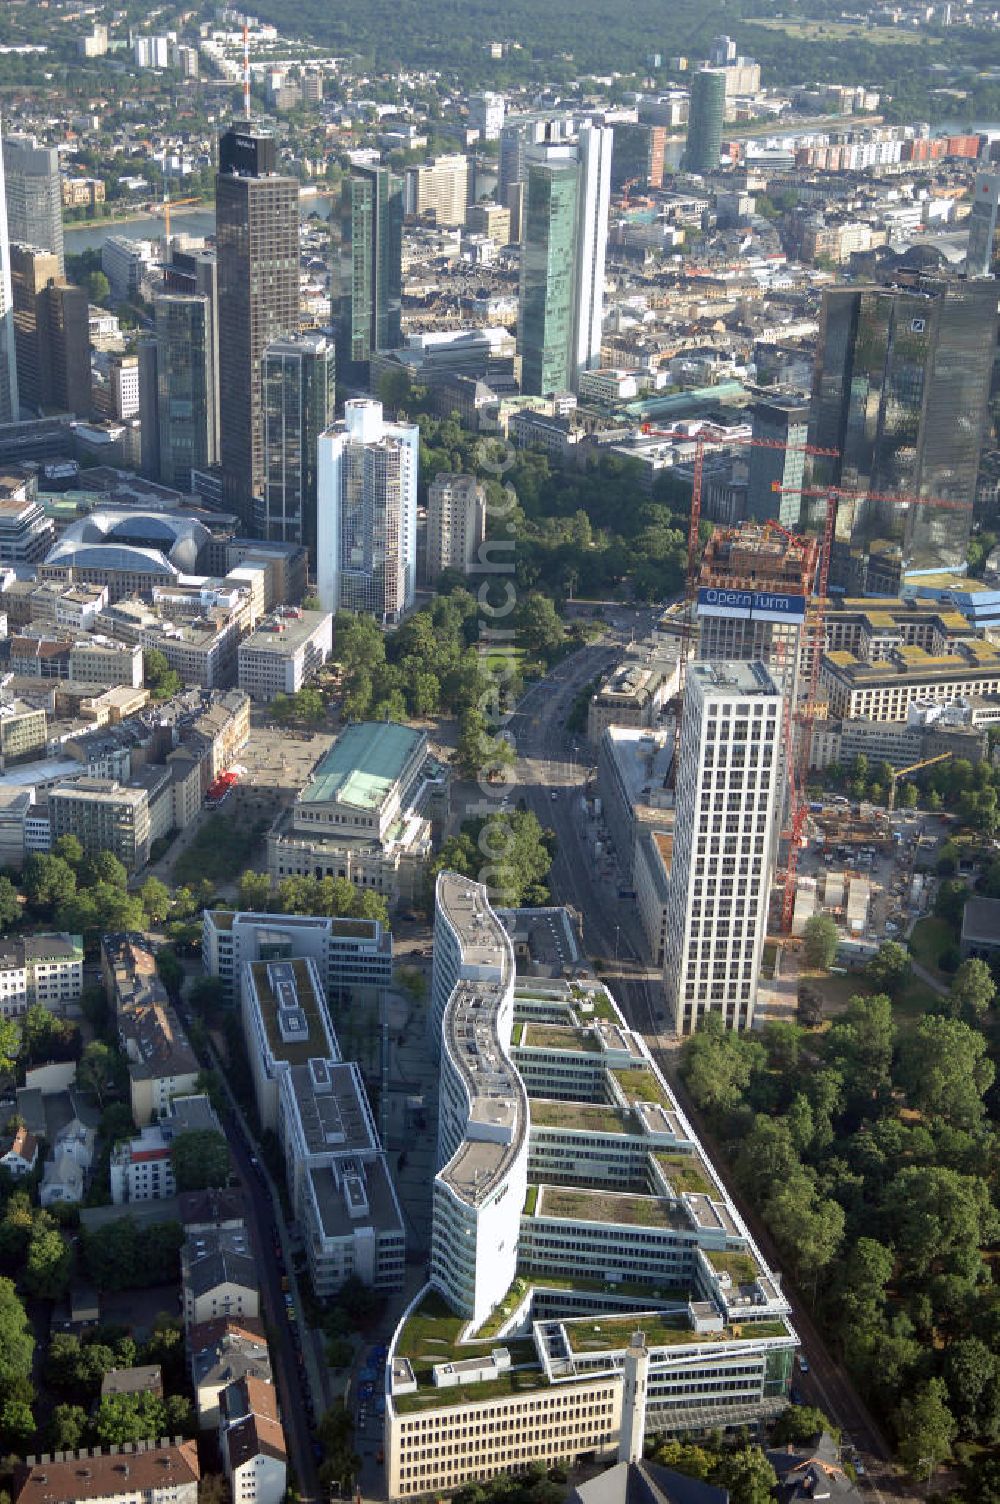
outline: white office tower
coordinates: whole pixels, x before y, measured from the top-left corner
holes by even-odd
[[[2,150],[0,150],[0,423],[16,422],[19,417],[19,402],[15,352],[13,306],[10,260],[10,247],[7,222],[6,197]]]
[[[515,966],[510,936],[489,903],[487,887],[451,872],[442,872],[437,879],[431,1023],[437,1025],[441,1052],[437,1172],[434,1179],[430,1279],[456,1312],[480,1324],[496,1307],[510,1289],[517,1272],[519,1211],[527,1194],[529,1104],[523,1082],[510,1057],[513,1022]]]
[[[578,147],[581,165],[580,199],[578,211],[580,240],[577,255],[577,310],[575,322],[576,350],[574,390],[581,371],[600,366],[612,153],[614,133],[611,127],[588,126],[581,128]]]
[[[317,549],[317,584],[322,610],[371,613],[380,623],[397,623],[414,602],[416,563],[416,534],[419,433],[417,425],[385,422],[381,402],[362,398],[345,403],[344,418],[321,434],[318,441]]]
[[[1000,173],[983,171],[976,174],[970,213],[968,219],[968,237],[966,263],[966,276],[971,277],[996,276],[1000,268]]]
[[[774,822],[779,816],[778,791],[782,741],[782,697],[762,663],[695,661],[687,667],[676,789],[676,817],[672,867],[667,897],[664,983],[673,1030],[680,1035],[692,1032],[705,1012],[718,1012],[728,1028],[741,1029],[751,1026],[767,921],[774,860]]]

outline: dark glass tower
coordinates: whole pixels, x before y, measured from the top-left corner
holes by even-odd
[[[299,225],[297,180],[278,175],[275,139],[246,123],[234,126],[221,137],[216,192],[220,411],[220,450],[224,505],[251,525],[254,499],[262,494],[264,465],[261,358],[266,347],[276,337],[297,331],[299,317]]]
[[[265,472],[257,532],[270,541],[297,543],[307,546],[313,563],[316,555],[317,439],[334,420],[335,372],[334,348],[330,340],[320,333],[310,332],[272,342],[263,356],[263,391]]]
[[[719,168],[726,97],[726,75],[720,70],[704,69],[694,74],[691,85],[688,129],[682,165],[686,172],[703,175],[713,173]]]
[[[818,478],[855,490],[943,498],[968,503],[969,511],[919,505],[899,506],[865,500],[842,501],[838,509],[832,579],[850,590],[896,593],[903,574],[959,568],[966,558],[996,338],[997,296],[994,284],[914,276],[906,286],[832,289],[824,295],[812,400],[811,441],[840,451],[840,459],[817,461]]]
[[[375,351],[397,349],[401,343],[402,251],[403,182],[383,166],[354,166],[344,183],[341,207],[341,259],[337,316],[337,375],[352,384],[367,387],[370,357]]]
[[[186,492],[191,488],[191,468],[200,470],[215,462],[215,402],[211,304],[207,296],[170,293],[155,297],[156,359],[156,421],[158,425],[158,449],[159,479],[165,484]]]

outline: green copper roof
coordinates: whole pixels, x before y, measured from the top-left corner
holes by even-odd
[[[300,798],[303,802],[336,802],[367,810],[376,810],[382,805],[422,739],[423,733],[394,723],[365,722],[348,727],[315,767],[312,780],[302,791]]]

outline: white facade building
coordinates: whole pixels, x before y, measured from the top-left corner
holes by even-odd
[[[431,1278],[455,1309],[479,1325],[500,1302],[516,1275],[518,1248],[517,1224],[510,1210],[523,1205],[527,1189],[528,1145],[527,1094],[509,1055],[513,1018],[514,958],[509,935],[487,901],[484,887],[447,871],[437,878],[432,1014],[458,951],[459,969],[440,1018],[441,1062],[437,1173],[434,1179]],[[442,969],[438,969],[438,948],[447,953]],[[462,977],[462,971],[480,971],[480,977]]]
[[[84,954],[81,937],[64,934],[43,935],[10,938],[0,942],[0,1017],[11,1018],[25,1013],[31,1004],[38,1003],[52,1012],[65,1012],[67,1008],[78,1003],[82,995]]]
[[[427,490],[427,556],[426,571],[428,583],[433,583],[445,569],[456,569],[467,575],[479,559],[479,551],[486,533],[485,490],[474,476],[444,473],[437,475]]]
[[[419,461],[419,430],[416,424],[395,424],[385,421],[381,402],[365,399],[346,401],[343,421],[332,425],[318,440],[317,587],[323,611],[346,610],[371,613],[381,622],[397,622],[412,607],[415,593],[417,497]]]
[[[604,987],[587,974],[516,978],[511,937],[529,930],[538,911],[495,912],[484,887],[454,873],[441,873],[436,890],[434,1018],[441,1024],[439,1164],[433,1190],[430,1284],[414,1298],[393,1336],[386,1372],[385,1456],[390,1500],[434,1495],[503,1473],[640,1450],[645,1435],[767,1423],[786,1406],[797,1340],[779,1280],[766,1265],[639,1035],[632,1032]],[[628,1355],[642,1347],[643,1404],[635,1404],[636,1365]]]
[[[773,875],[774,823],[780,816],[778,783],[782,749],[782,698],[763,664],[742,662],[710,663],[698,660],[689,664],[682,721],[683,727],[676,783],[676,813],[669,895],[664,975],[669,1021],[677,1035],[692,1032],[705,1012],[719,1012],[728,1028],[748,1028],[752,1022]]]
[[[329,612],[306,611],[296,607],[285,607],[259,623],[251,634],[241,642],[238,651],[238,684],[255,701],[268,703],[279,694],[293,695],[326,663],[333,649],[333,618]]]
[[[504,95],[491,91],[485,91],[471,96],[469,100],[469,124],[471,128],[479,130],[482,139],[486,141],[497,140],[504,125],[506,110],[506,100]]]
[[[270,959],[312,958],[316,964],[328,999],[335,1002],[352,1000],[362,988],[384,989],[392,982],[393,953],[391,932],[376,920],[368,920],[206,909],[203,916],[202,959],[206,974],[219,977],[233,993],[238,993],[245,964],[266,957]]]

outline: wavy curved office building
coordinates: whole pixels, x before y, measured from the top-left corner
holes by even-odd
[[[797,1339],[778,1277],[767,1267],[640,1036],[631,1031],[608,992],[591,976],[519,978],[506,916],[491,908],[487,888],[447,871],[438,876],[430,1024],[440,1051],[440,1102],[429,1283],[411,1304],[394,1334],[386,1374],[385,1456],[390,1499],[442,1492],[541,1462],[634,1455],[644,1433],[749,1425],[772,1418],[786,1405]]]

